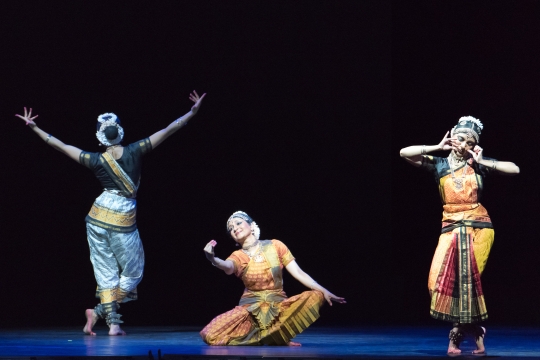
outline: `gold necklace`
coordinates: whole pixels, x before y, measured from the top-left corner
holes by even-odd
[[[259,246],[257,250],[252,253],[251,253],[247,250],[257,245],[260,245],[260,242],[258,239],[257,242],[254,244],[245,249],[241,249],[247,256],[255,262],[259,263],[264,261],[264,258],[262,254],[262,248],[263,247]]]
[[[453,180],[455,187],[458,191],[462,190],[464,185],[466,172],[467,170],[468,163],[466,161],[464,167],[462,171],[462,175],[461,178],[456,178],[454,171],[454,166],[457,165],[453,163],[455,159],[451,158],[450,159],[450,164],[452,180]]]

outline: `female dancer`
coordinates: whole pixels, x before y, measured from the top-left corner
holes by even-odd
[[[429,273],[428,286],[431,297],[431,316],[454,324],[449,336],[450,341],[448,349],[449,354],[460,354],[459,345],[465,333],[474,335],[477,347],[473,354],[485,354],[484,341],[485,329],[477,324],[488,318],[480,278],[486,265],[489,253],[494,240],[494,232],[488,212],[480,203],[484,177],[491,173],[498,172],[509,174],[519,174],[519,169],[514,163],[494,160],[483,156],[483,149],[478,146],[479,138],[483,125],[478,119],[468,116],[459,119],[458,123],[451,131],[451,138],[447,137],[448,131],[438,145],[428,146],[410,146],[401,150],[400,154],[409,164],[429,170],[436,178],[443,204],[442,230]],[[444,159],[426,154],[439,150],[451,150],[450,155]]]
[[[212,264],[229,275],[234,274],[242,279],[246,288],[237,307],[213,319],[199,334],[208,345],[282,345],[299,346],[301,344],[289,341],[319,318],[319,309],[325,300],[332,306],[332,300],[341,303],[345,303],[345,299],[334,295],[317,283],[307,274],[301,270],[288,248],[278,240],[259,240],[260,228],[245,212],[237,211],[227,220],[227,231],[242,249],[234,252],[224,261],[214,256],[214,248],[217,244],[213,239],[204,248],[206,257]],[[283,266],[295,278],[305,286],[313,290],[288,298],[283,290],[282,271]]]
[[[124,131],[117,116],[112,113],[101,114],[98,118],[96,137],[107,149],[102,153],[87,152],[66,144],[40,129],[34,121],[38,116],[32,116],[32,108],[29,112],[24,108],[24,116],[18,115],[46,143],[74,160],[91,169],[105,190],[95,201],[86,219],[87,235],[95,277],[98,285],[96,295],[101,301],[94,309],[87,309],[85,313],[87,322],[83,330],[85,334],[96,335],[91,329],[99,318],[105,319],[110,328],[109,335],[126,335],[118,324],[123,323],[118,313],[119,303],[137,299],[137,286],[143,278],[144,254],[136,223],[136,195],[139,185],[141,169],[141,157],[156,147],[188,122],[197,112],[205,95],[200,96],[194,91],[189,98],[195,103],[190,112],[172,122],[169,126],[145,139],[133,143],[125,147],[120,144],[124,135]]]

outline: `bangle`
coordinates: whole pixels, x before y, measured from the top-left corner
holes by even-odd
[[[496,160],[492,160],[493,162],[492,169],[495,170],[496,170],[496,166],[497,162]]]
[[[317,283],[314,279],[310,285],[310,287],[313,291],[314,289],[314,288]]]
[[[49,133],[46,139],[45,138],[46,143],[48,143],[52,135],[50,134]]]
[[[427,151],[426,150],[426,145],[422,145],[421,154],[422,155],[426,155]]]

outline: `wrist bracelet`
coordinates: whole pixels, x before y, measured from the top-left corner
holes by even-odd
[[[48,143],[52,135],[50,134],[49,133],[46,139],[45,138],[46,143]]]
[[[421,154],[422,155],[426,155],[427,151],[426,150],[426,145],[422,145]]]
[[[496,160],[492,160],[493,162],[492,169],[495,170],[496,170],[496,165],[497,161]]]

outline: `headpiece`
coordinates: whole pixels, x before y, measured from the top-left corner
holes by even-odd
[[[96,136],[97,138],[103,145],[110,146],[118,144],[121,142],[124,136],[124,130],[120,125],[120,121],[117,116],[113,113],[105,113],[98,116],[98,120]],[[110,126],[115,126],[118,131],[118,136],[114,139],[108,139],[105,134],[105,129]]]
[[[457,133],[464,133],[476,140],[476,143],[479,143],[479,136],[483,129],[483,125],[480,120],[475,118],[471,116],[465,116],[460,118],[457,125],[452,128],[451,134],[452,136]]]
[[[240,218],[244,220],[249,224],[251,225],[252,231],[256,239],[258,240],[260,235],[260,229],[259,227],[253,219],[246,213],[242,211],[236,211],[231,215],[227,221],[227,231],[229,231],[228,227],[231,220],[231,219],[236,218]]]

